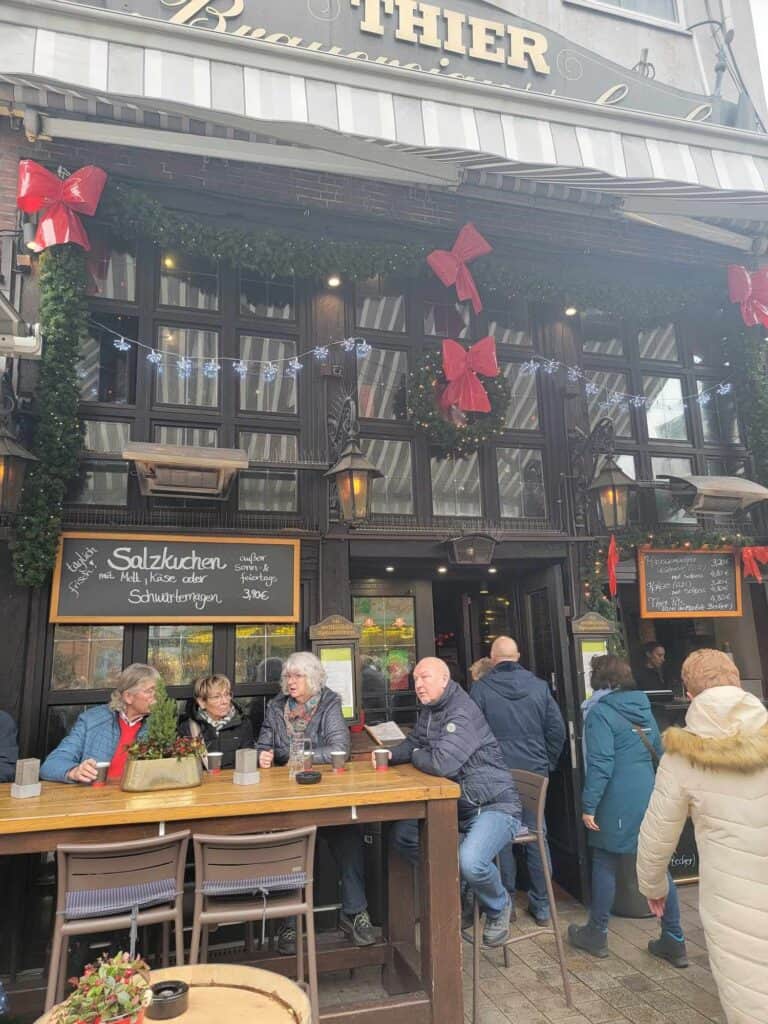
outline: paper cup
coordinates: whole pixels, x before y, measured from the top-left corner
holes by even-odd
[[[304,751],[302,758],[302,770],[305,772],[309,772],[313,770],[313,751]]]
[[[207,752],[208,771],[211,773],[220,773],[222,766],[223,752]]]
[[[378,748],[373,751],[375,763],[375,769],[378,771],[384,771],[388,769],[389,765],[389,748]]]
[[[94,787],[101,787],[106,784],[108,772],[110,766],[110,762],[97,762],[96,769],[97,767],[97,777],[92,784]]]
[[[330,754],[332,768],[334,772],[342,773],[345,769],[345,765],[347,757],[346,753],[343,751],[332,751]]]

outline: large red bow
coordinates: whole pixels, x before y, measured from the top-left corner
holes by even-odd
[[[89,251],[90,247],[89,238],[77,214],[93,215],[99,203],[107,176],[103,170],[93,165],[83,167],[63,181],[33,160],[22,160],[19,164],[17,194],[17,205],[24,213],[35,213],[42,211],[32,248],[39,252],[53,245],[74,243]]]
[[[445,286],[449,287],[455,284],[457,297],[461,301],[471,299],[475,313],[479,313],[483,307],[474,279],[466,264],[479,256],[487,254],[493,251],[490,245],[472,224],[468,223],[460,231],[450,251],[436,249],[427,256],[427,262],[436,275]]]
[[[443,371],[448,383],[440,399],[440,406],[445,409],[455,405],[464,412],[490,412],[491,408],[489,397],[477,374],[489,377],[496,377],[500,372],[496,356],[495,339],[488,335],[466,350],[453,339],[445,339],[442,344]]]
[[[764,546],[753,546],[751,547],[743,547],[741,550],[742,563],[745,578],[751,576],[755,578],[758,582],[762,582],[763,577],[757,562],[764,564],[768,562],[768,547]]]
[[[762,268],[752,273],[742,266],[732,264],[728,269],[728,278],[729,296],[732,303],[740,303],[743,321],[745,325],[751,327],[759,324],[768,327],[768,268]]]

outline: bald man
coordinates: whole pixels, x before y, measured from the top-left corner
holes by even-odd
[[[421,771],[453,780],[461,786],[461,795],[458,802],[459,827],[462,837],[459,857],[461,878],[477,897],[485,916],[483,943],[489,946],[501,946],[509,937],[511,902],[495,863],[495,856],[513,840],[520,830],[522,810],[519,796],[509,774],[503,767],[502,754],[483,715],[462,688],[452,679],[446,662],[436,658],[424,658],[414,668],[415,691],[421,706],[415,727],[407,738],[390,752],[394,765],[410,762]],[[394,849],[412,864],[418,863],[419,849],[418,821],[401,821],[393,827],[391,835]],[[461,922],[465,926],[472,921],[467,913]]]
[[[506,767],[546,775],[556,767],[565,739],[565,727],[562,716],[548,684],[520,665],[520,650],[512,637],[500,636],[493,643],[490,654],[494,667],[472,686],[471,698],[483,712],[500,746]],[[549,923],[550,912],[542,863],[537,844],[531,844],[524,848],[531,884],[528,896],[528,912],[537,924],[544,926]],[[504,882],[513,899],[516,889],[516,863],[513,849],[509,847],[503,851],[500,857]],[[523,814],[523,822],[530,827],[535,827],[535,821]]]

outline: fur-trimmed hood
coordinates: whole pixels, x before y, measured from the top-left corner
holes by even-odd
[[[749,774],[768,769],[768,712],[757,697],[735,686],[721,686],[706,690],[694,698],[686,716],[686,728],[668,728],[663,737],[665,751],[682,755],[694,766],[716,771],[727,771]]]

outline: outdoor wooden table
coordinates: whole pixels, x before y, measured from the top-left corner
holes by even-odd
[[[207,774],[201,787],[148,793],[127,793],[112,784],[102,788],[44,782],[39,798],[12,800],[9,785],[0,785],[0,855],[53,851],[58,843],[119,841],[154,836],[183,829],[217,834],[241,834],[314,824],[320,826],[417,818],[421,823],[420,952],[415,947],[415,911],[410,868],[397,856],[389,856],[389,913],[384,941],[371,947],[319,951],[318,964],[320,971],[381,964],[387,998],[378,1002],[326,1008],[320,1013],[323,1024],[341,1024],[358,1015],[377,1024],[461,1024],[463,1019],[457,903],[458,875],[456,802],[460,790],[453,782],[421,773],[408,764],[376,773],[368,762],[349,763],[345,772],[336,774],[324,766],[320,785],[301,786],[289,780],[286,768],[262,770],[260,784],[242,787],[232,784],[232,773]],[[291,957],[258,962],[283,973],[292,969]]]

